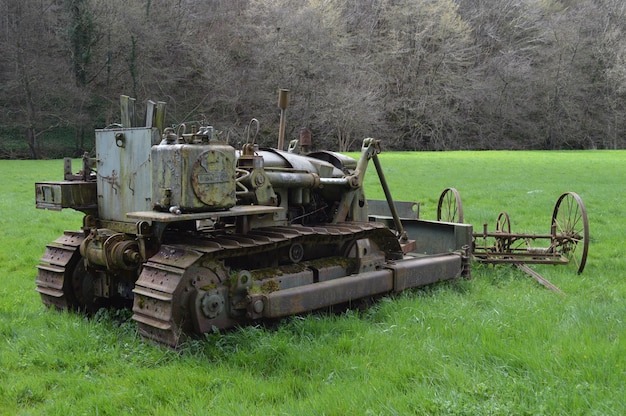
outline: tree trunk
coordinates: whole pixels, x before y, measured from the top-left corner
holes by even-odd
[[[31,153],[31,158],[34,159],[39,159],[39,155],[37,141],[37,135],[34,127],[32,125],[28,127],[27,128],[25,133],[26,135],[27,143]]]
[[[84,146],[86,130],[85,126],[81,124],[81,125],[76,128],[75,133],[75,145],[74,156],[76,157],[80,157],[84,152]]]

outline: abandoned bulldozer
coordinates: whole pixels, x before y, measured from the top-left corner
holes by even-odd
[[[92,313],[101,308],[131,307],[140,335],[174,347],[188,336],[274,318],[312,311],[360,299],[390,294],[448,279],[470,276],[471,225],[419,220],[417,202],[393,202],[379,162],[380,142],[370,138],[364,140],[358,160],[330,151],[308,152],[310,143],[289,142],[288,151],[283,151],[285,97],[280,97],[281,119],[277,148],[261,148],[253,137],[237,150],[207,125],[163,127],[165,104],[148,102],[145,125],[133,127],[133,100],[122,96],[122,124],[96,131],[96,157],[83,156],[81,172],[73,173],[71,160],[65,160],[64,181],[36,183],[36,208],[58,210],[69,208],[85,213],[81,230],[69,231],[47,246],[38,266],[36,288],[46,306]],[[387,201],[367,201],[362,184],[369,160],[373,160]]]

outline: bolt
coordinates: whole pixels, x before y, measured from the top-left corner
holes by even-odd
[[[255,313],[259,314],[263,311],[264,307],[263,301],[259,299],[255,301],[253,305],[253,309]]]

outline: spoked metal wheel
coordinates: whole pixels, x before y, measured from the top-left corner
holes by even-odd
[[[578,268],[578,274],[582,273],[586,263],[589,241],[589,228],[587,214],[581,198],[575,192],[568,192],[561,195],[557,201],[552,216],[552,231],[555,242],[555,251],[563,255]]]
[[[510,237],[511,231],[510,218],[507,212],[502,211],[498,216],[496,222],[496,233],[506,234],[507,236],[496,237],[495,248],[497,252],[506,252],[510,251],[511,240]]]
[[[462,205],[460,196],[458,192],[455,188],[446,188],[442,193],[438,201],[437,214],[437,221],[440,221],[456,223],[462,223],[464,222]]]

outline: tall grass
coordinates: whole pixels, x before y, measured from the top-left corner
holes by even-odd
[[[537,266],[533,267],[567,294],[563,297],[547,290],[514,268],[473,266],[473,280],[440,284],[380,300],[368,308],[290,318],[264,326],[252,326],[187,342],[179,353],[138,338],[128,312],[103,312],[89,320],[79,315],[45,310],[34,290],[35,266],[46,245],[67,229],[78,229],[82,216],[71,211],[53,212],[34,210],[34,181],[55,180],[62,176],[62,161],[0,161],[1,216],[0,221],[0,414],[282,414],[347,415],[399,414],[468,415],[479,414],[626,415],[626,344],[625,339],[626,297],[623,213],[626,151],[604,152],[498,152],[382,153],[380,159],[396,200],[420,200],[422,218],[435,219],[438,194],[446,187],[455,186],[462,195],[466,221],[479,228],[486,221],[492,230],[499,211],[509,212],[513,231],[548,233],[552,209],[560,193],[573,190],[581,195],[589,215],[591,234],[588,264],[582,276],[566,266]],[[383,199],[373,168],[365,178],[369,197]]]

